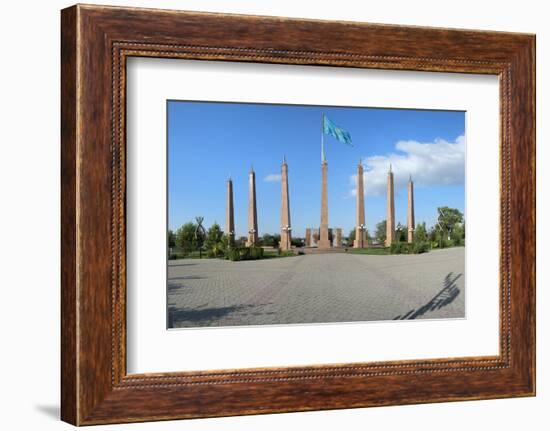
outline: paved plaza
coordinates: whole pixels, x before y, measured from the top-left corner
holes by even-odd
[[[234,262],[218,259],[184,259],[168,261],[168,322],[170,328],[187,327],[222,326],[368,321],[408,319],[465,318],[465,272],[464,247],[457,247],[416,255],[364,255],[344,253],[313,254],[282,258]]]

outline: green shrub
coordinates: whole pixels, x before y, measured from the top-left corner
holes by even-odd
[[[392,243],[389,250],[390,254],[418,254],[427,252],[430,248],[430,243],[423,241],[419,241],[412,243],[400,242]]]
[[[222,242],[220,242],[212,245],[211,249],[209,251],[209,257],[221,257],[225,256],[226,248]]]
[[[255,246],[250,247],[237,247],[228,249],[225,255],[227,259],[232,261],[251,260],[255,260],[263,258],[264,254],[263,248]]]
[[[408,244],[400,242],[395,242],[397,243],[392,243],[390,247],[390,254],[406,254],[409,252],[408,248]]]
[[[442,249],[443,248],[445,248],[452,247],[454,244],[452,240],[448,240],[446,239],[442,241],[443,245]]]
[[[252,260],[261,259],[263,256],[263,248],[254,246],[252,247],[247,248],[248,252],[248,259]]]
[[[450,247],[453,245],[452,241],[449,241],[445,239],[443,239],[441,240],[434,241],[430,244],[432,244],[432,248],[441,248],[441,249],[445,248]]]
[[[174,252],[172,253],[170,253],[168,259],[169,257],[169,261],[170,260],[182,259],[188,256],[184,253],[180,253]]]
[[[240,253],[241,260],[249,260],[251,255],[251,252],[250,247],[243,247],[239,249]]]
[[[419,241],[413,243],[412,251],[415,255],[416,254],[424,253],[428,251],[430,247],[429,243],[425,241]]]
[[[239,261],[241,260],[241,256],[240,251],[238,248],[229,248],[226,254],[226,258],[229,260],[234,261]]]
[[[462,238],[456,238],[456,237],[452,239],[452,244],[455,246],[464,246],[465,244],[465,240]]]

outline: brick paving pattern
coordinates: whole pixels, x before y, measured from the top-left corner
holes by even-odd
[[[233,262],[216,259],[185,259],[169,261],[168,274],[168,304],[169,328],[188,327],[261,325],[369,321],[408,319],[460,318],[465,316],[465,276],[464,247],[457,247],[416,255],[399,255],[379,256],[344,253],[334,254],[317,254],[252,261]]]

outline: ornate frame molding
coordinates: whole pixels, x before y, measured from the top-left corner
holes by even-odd
[[[62,419],[74,424],[89,424],[337,408],[533,395],[535,376],[535,326],[534,261],[535,249],[534,36],[515,34],[254,17],[79,5],[62,11],[62,272]],[[343,364],[322,366],[126,375],[125,275],[126,123],[126,59],[131,56],[355,67],[364,68],[494,74],[500,76],[501,134],[501,210],[500,355],[493,357],[442,358],[433,360]],[[320,35],[321,43],[307,39],[310,34]],[[321,36],[338,33],[336,42]],[[270,29],[257,36],[254,28]],[[531,216],[521,219],[518,208]]]

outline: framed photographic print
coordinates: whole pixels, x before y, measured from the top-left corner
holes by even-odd
[[[79,5],[62,10],[62,420],[81,425],[527,396],[535,395],[535,39],[534,35]]]

